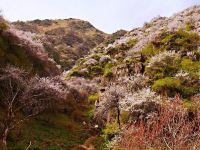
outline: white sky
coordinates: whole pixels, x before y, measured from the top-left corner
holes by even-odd
[[[0,0],[0,9],[2,9],[4,17],[10,21],[24,20],[22,21],[37,19],[56,19],[77,18],[89,21],[96,27],[101,30],[105,32],[111,33],[116,31],[122,29],[130,30],[136,27],[142,26],[144,23],[149,21],[153,18],[159,15],[162,16],[170,16],[175,13],[181,11],[186,8],[196,4],[200,4],[200,0]]]

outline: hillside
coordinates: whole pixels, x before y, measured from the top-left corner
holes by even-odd
[[[76,65],[66,74],[66,80],[73,76],[87,78],[91,80],[98,81],[99,89],[99,97],[95,99],[97,103],[94,117],[99,124],[103,128],[102,133],[107,147],[119,149],[124,148],[129,150],[136,149],[184,149],[191,149],[191,145],[199,146],[199,140],[197,135],[199,135],[199,127],[193,135],[195,126],[200,122],[199,116],[200,72],[200,6],[194,6],[168,18],[164,17],[158,17],[154,19],[140,28],[134,29],[107,46],[100,45],[91,51],[90,55],[77,61]],[[195,140],[191,142],[189,138],[184,139],[188,142],[183,142],[182,136],[195,136]],[[155,130],[150,127],[155,126]],[[188,123],[187,119],[191,119]],[[177,137],[173,137],[175,133]]]
[[[37,20],[25,22],[20,22],[22,21],[12,23],[16,29],[22,30],[28,32],[34,33],[35,35],[35,39],[40,40],[43,45],[50,56],[52,58],[65,69],[69,69],[73,64],[74,66],[75,61],[85,55],[88,54],[89,50],[93,48],[99,44],[105,41],[105,40],[109,35],[97,29],[92,25],[89,22],[77,19],[74,19],[70,18],[72,19],[56,20]]]
[[[199,150],[200,144],[200,40],[200,6],[193,6],[170,17],[157,17],[142,27],[127,31],[121,30],[111,35],[106,34],[94,28],[90,23],[76,19],[56,20],[39,20],[24,22],[17,22],[10,24],[2,19],[0,26],[0,92],[0,133],[2,139],[0,144],[3,150],[12,149],[46,149],[101,150],[105,149],[146,150],[162,149],[171,150]],[[62,73],[58,63],[66,70]]]
[[[61,73],[61,71],[56,62],[52,59],[51,59],[41,43],[33,40],[33,34],[27,33],[20,30],[18,30],[10,26],[11,25],[2,18],[0,18],[0,65],[1,67],[5,67],[7,65],[13,65],[21,68],[33,74],[37,74],[41,76],[53,76],[57,75]]]

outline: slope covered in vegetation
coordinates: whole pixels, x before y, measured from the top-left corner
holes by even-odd
[[[89,47],[88,46],[89,54],[79,59],[71,69],[58,76],[50,77],[40,77],[30,74],[30,65],[36,58],[43,61],[41,70],[45,72],[46,63],[50,61],[54,64],[57,64],[50,59],[44,59],[35,54],[34,57],[24,50],[26,55],[22,57],[26,62],[21,65],[21,61],[13,61],[16,59],[10,59],[4,60],[0,73],[0,132],[2,136],[2,148],[19,149],[29,148],[34,149],[95,149],[99,150],[112,148],[117,149],[137,150],[140,149],[174,149],[178,150],[189,149],[198,149],[200,145],[200,70],[200,6],[194,6],[183,11],[169,18],[161,17],[153,19],[150,23],[146,23],[142,28],[138,28],[128,32],[120,31],[97,46],[98,42]],[[48,20],[44,21],[23,22],[13,23],[16,28],[31,32],[28,37],[36,37],[42,35],[33,41],[41,41],[40,48],[45,46],[46,39],[55,37],[55,41],[51,42],[54,52],[60,53],[56,48],[69,30],[75,32],[82,30],[86,34],[85,30],[89,29],[94,30],[92,26],[84,22],[78,27],[72,24],[78,20],[71,19],[66,21],[61,20],[53,21]],[[12,44],[8,48],[4,48],[6,42],[3,40],[2,46],[3,54],[8,56]],[[28,41],[23,45],[30,47],[33,52],[38,52],[36,47],[32,48],[29,40],[23,38],[23,41]],[[8,30],[2,23],[2,28],[1,33],[13,33],[12,28]],[[9,37],[12,43],[17,41],[15,45],[22,47],[20,42]],[[70,57],[62,57],[61,60],[70,65],[74,64],[65,59]],[[82,40],[84,41],[88,39],[87,35],[83,35]],[[17,65],[27,71],[26,72],[16,67]],[[37,65],[31,67],[37,71]],[[79,57],[69,56],[75,60]],[[24,52],[17,48],[16,52]],[[15,66],[6,66],[6,64],[10,64]],[[76,43],[72,46],[76,46],[80,44]],[[49,58],[47,54],[44,58]],[[53,67],[49,71],[54,71]],[[72,39],[65,38],[67,41]],[[46,54],[45,48],[43,52]]]
[[[85,55],[88,54],[89,50],[93,48],[99,44],[105,41],[105,40],[109,35],[97,29],[92,25],[89,22],[71,18],[72,19],[56,20],[37,20],[25,22],[14,22],[13,25],[18,29],[28,32],[34,33],[35,35],[35,39],[40,40],[44,46],[50,57],[63,67],[63,69],[69,69],[73,64],[74,66],[75,61]]]
[[[11,27],[2,17],[0,23],[1,24],[0,35],[0,66],[2,67],[8,65],[8,64],[23,68],[24,69],[34,74],[38,74],[42,76],[49,76],[53,75],[54,76],[60,74],[61,72],[55,61],[48,56],[48,53],[45,52],[44,48],[41,43],[38,42],[33,40],[33,35],[24,32]]]
[[[175,149],[182,149],[186,146],[188,150],[199,146],[199,127],[200,117],[199,119],[200,67],[200,33],[199,18],[200,6],[194,6],[169,18],[160,17],[153,19],[150,23],[146,23],[142,28],[135,29],[129,32],[108,46],[98,46],[86,57],[78,61],[71,71],[68,72],[66,79],[70,79],[72,76],[88,78],[99,82],[100,88],[100,96],[94,117],[102,128],[102,134],[108,147],[112,147],[118,149],[122,148],[129,149]]]

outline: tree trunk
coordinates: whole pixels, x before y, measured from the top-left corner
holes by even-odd
[[[110,123],[111,117],[111,111],[109,109],[107,116],[107,124]]]
[[[117,122],[120,130],[121,127],[120,116],[120,110],[118,106],[117,111]]]
[[[4,131],[2,138],[2,150],[7,150],[7,138],[9,130],[7,127]]]

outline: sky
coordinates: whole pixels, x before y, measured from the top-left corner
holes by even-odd
[[[159,16],[170,16],[180,11],[196,4],[200,4],[200,0],[0,0],[0,8],[5,18],[10,21],[17,21],[19,20],[24,21],[38,19],[59,19],[76,18],[85,20],[91,23],[97,28],[103,31],[108,33],[112,33],[120,29],[131,30],[136,27],[141,27],[144,23],[149,21],[153,18]]]

